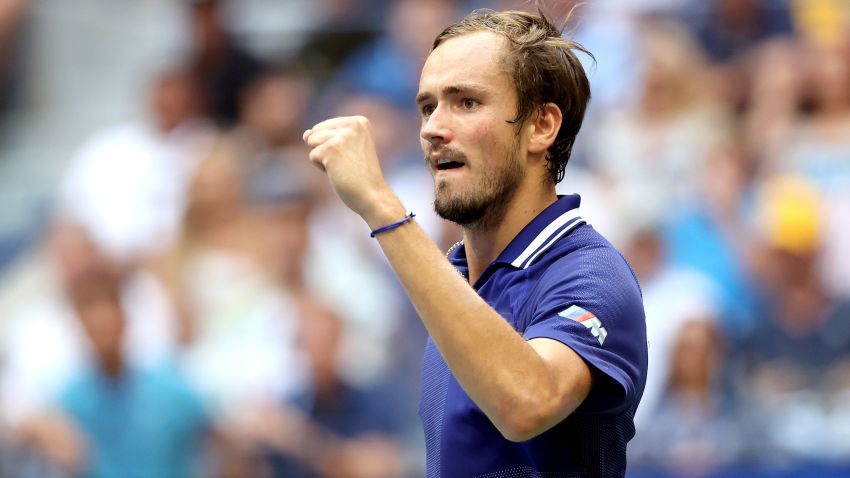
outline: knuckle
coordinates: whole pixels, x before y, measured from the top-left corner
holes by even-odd
[[[356,123],[360,126],[365,128],[369,128],[370,127],[370,123],[368,119],[364,116],[360,115],[355,117]]]

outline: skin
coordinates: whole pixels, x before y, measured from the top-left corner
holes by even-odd
[[[518,161],[520,171],[514,195],[495,219],[463,227],[471,282],[475,282],[484,269],[537,214],[557,200],[553,185],[546,183],[545,153],[553,143],[562,121],[561,111],[553,104],[544,105],[518,128],[506,122],[516,115],[517,95],[509,76],[500,69],[498,61],[507,41],[491,32],[476,32],[447,40],[430,54],[422,71],[417,101],[422,112],[421,141],[435,184],[437,200],[486,193],[488,175],[509,170],[509,161]],[[591,373],[587,364],[570,348],[555,340],[540,338],[527,341],[475,292],[413,220],[377,237],[383,251],[452,372],[467,393],[507,440],[524,441],[539,435],[569,416],[587,396],[591,387]],[[361,116],[329,119],[306,131],[303,138],[312,149],[309,160],[325,171],[335,191],[350,209],[361,216],[372,229],[394,222],[405,215],[405,209],[384,178],[376,155],[369,121]],[[463,158],[463,168],[438,172],[435,161],[448,153]]]

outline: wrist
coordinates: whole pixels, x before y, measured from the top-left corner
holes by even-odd
[[[413,219],[416,215],[412,211],[408,210],[403,218],[399,220],[380,227],[372,230],[371,234],[369,235],[373,238],[380,234],[385,233],[402,226]]]
[[[374,230],[400,220],[406,216],[407,212],[399,199],[394,194],[390,194],[377,201],[373,201],[373,206],[363,213],[362,217],[366,222],[370,229]]]

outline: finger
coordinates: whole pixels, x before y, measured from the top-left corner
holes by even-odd
[[[351,126],[354,122],[353,117],[348,116],[344,117],[336,117],[325,120],[317,124],[310,129],[314,132],[329,129]]]
[[[362,116],[348,116],[346,117],[339,117],[328,119],[317,124],[311,129],[313,133],[319,130],[332,129],[344,127],[351,127],[356,125],[365,126],[369,126],[369,120]]]
[[[306,144],[311,147],[316,147],[323,144],[335,136],[339,134],[339,129],[327,129],[318,131],[312,130],[310,135],[306,139]]]
[[[324,161],[325,153],[327,148],[321,145],[311,150],[309,154],[309,158],[312,164],[317,167],[323,172],[327,171],[324,165]]]

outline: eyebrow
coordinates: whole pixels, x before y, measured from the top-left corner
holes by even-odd
[[[470,93],[480,95],[486,93],[487,89],[484,87],[472,84],[459,84],[457,85],[450,85],[443,88],[441,93],[445,96],[454,96],[465,93]],[[416,104],[420,104],[432,98],[433,94],[426,92],[418,94],[415,99]]]

